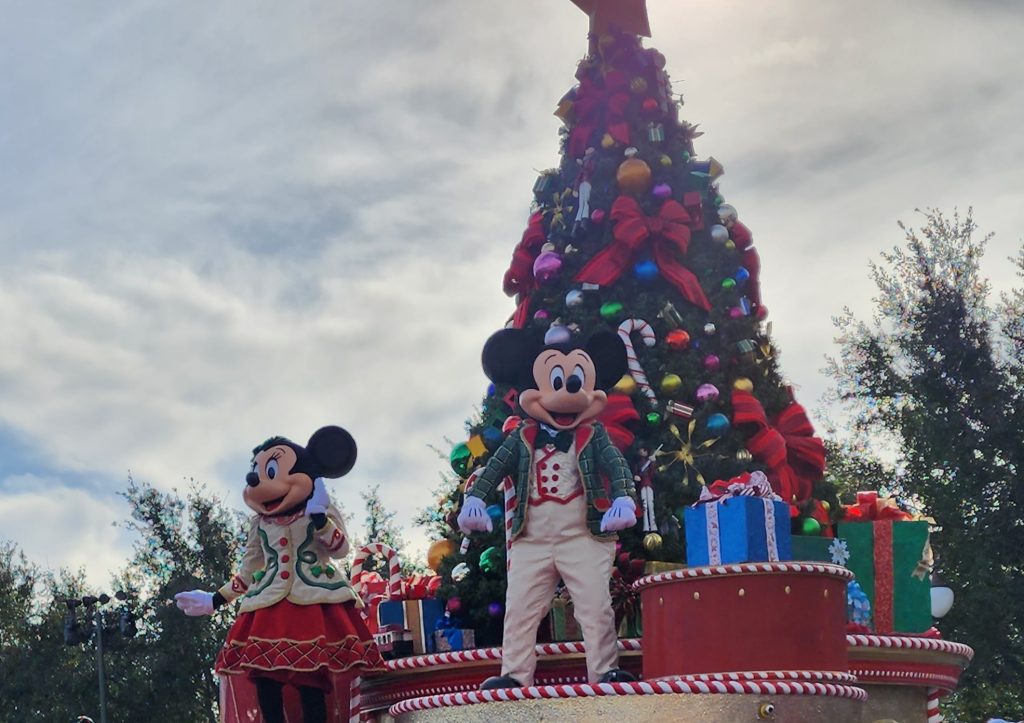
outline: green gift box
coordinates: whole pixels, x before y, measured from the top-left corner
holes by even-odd
[[[831,547],[836,538],[828,538],[817,536],[793,535],[791,542],[792,561],[811,561],[833,563],[833,557]]]
[[[870,521],[839,521],[838,534],[846,540],[850,556],[846,566],[856,575],[856,579],[870,600],[875,633],[921,633],[932,627],[930,582],[931,551],[929,541],[930,522],[886,519]]]
[[[577,641],[582,640],[582,634],[574,615],[573,603],[560,596],[554,599],[549,614],[549,620],[552,642],[558,642]]]

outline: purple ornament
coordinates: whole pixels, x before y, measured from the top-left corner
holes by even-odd
[[[498,617],[502,615],[504,611],[503,605],[499,602],[493,602],[488,605],[488,614],[492,617]]]
[[[745,315],[743,309],[739,307],[734,307],[729,310],[729,315],[731,319],[737,319],[741,318]]]
[[[672,196],[672,189],[670,185],[663,183],[658,183],[652,190],[652,194],[656,199],[665,200]]]
[[[709,371],[717,371],[720,366],[720,360],[718,356],[713,354],[709,354],[711,355],[706,356],[703,361],[705,369]]]
[[[571,339],[571,332],[566,326],[559,324],[553,324],[548,330],[545,335],[544,340],[545,345],[552,344],[560,344],[569,342]]]
[[[598,208],[591,213],[591,219],[595,224],[599,224],[603,222],[606,216],[606,212],[602,209]]]
[[[720,394],[719,390],[715,385],[708,383],[704,383],[699,386],[696,392],[696,399],[702,404],[717,400]]]
[[[559,254],[553,251],[545,251],[536,258],[533,268],[534,277],[542,283],[552,280],[559,274],[562,266],[562,260]]]
[[[544,321],[548,320],[550,316],[547,310],[542,309],[538,309],[534,314],[533,318],[538,321]]]

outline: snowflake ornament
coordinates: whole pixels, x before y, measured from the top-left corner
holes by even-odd
[[[842,539],[834,538],[828,549],[833,563],[839,565],[845,566],[849,559],[850,555],[846,541]]]

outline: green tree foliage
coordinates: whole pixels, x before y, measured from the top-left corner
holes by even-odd
[[[996,712],[1011,718],[1024,718],[1024,557],[1024,486],[1020,478],[1024,461],[1024,397],[1021,393],[1020,341],[1003,333],[1020,328],[1019,318],[1005,316],[999,324],[988,300],[989,287],[978,269],[989,236],[979,238],[971,213],[949,217],[929,209],[919,230],[905,228],[905,243],[882,255],[882,262],[870,268],[879,291],[872,320],[860,320],[849,310],[836,321],[840,354],[829,364],[837,399],[846,405],[858,432],[895,444],[899,473],[889,486],[896,493],[916,497],[942,527],[934,537],[939,568],[958,596],[956,604],[940,625],[947,636],[974,646],[977,654],[950,709],[952,719],[976,721]],[[1018,291],[1004,301],[1005,311],[1022,302]]]
[[[401,526],[395,521],[396,513],[387,509],[380,498],[380,485],[378,484],[359,493],[365,505],[364,532],[366,542],[379,542],[389,546],[395,550],[402,564],[402,573],[407,576],[424,570],[424,566],[407,554],[406,545]],[[376,555],[364,562],[363,567],[364,572],[376,571],[387,578],[386,563]],[[358,541],[353,547],[359,547]]]

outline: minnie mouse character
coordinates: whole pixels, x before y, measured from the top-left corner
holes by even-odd
[[[536,629],[549,608],[560,577],[568,588],[586,645],[589,682],[626,682],[635,678],[618,668],[617,636],[609,589],[615,550],[615,532],[637,523],[632,475],[626,461],[596,418],[608,403],[606,391],[627,371],[626,349],[616,333],[599,330],[582,346],[570,343],[545,345],[528,331],[507,328],[491,336],[483,351],[483,368],[490,381],[522,389],[520,405],[529,418],[516,428],[495,452],[467,495],[457,521],[463,532],[492,530],[484,499],[506,475],[515,475],[517,502],[512,521],[501,675],[484,681],[483,689],[534,685]],[[610,481],[610,495],[602,477]]]
[[[338,478],[348,473],[356,460],[355,440],[341,427],[327,425],[313,434],[305,448],[283,437],[273,437],[255,448],[243,495],[244,502],[255,511],[240,568],[230,581],[213,593],[197,590],[175,594],[176,604],[189,616],[208,615],[223,604],[241,598],[240,611],[217,658],[215,669],[220,674],[245,674],[254,680],[261,712],[266,723],[285,723],[282,688],[286,684],[298,687],[305,723],[326,722],[325,692],[331,688],[330,675],[356,669],[364,672],[383,669],[382,658],[356,608],[358,597],[336,562],[347,554],[349,544],[340,514],[331,502],[322,478]]]

